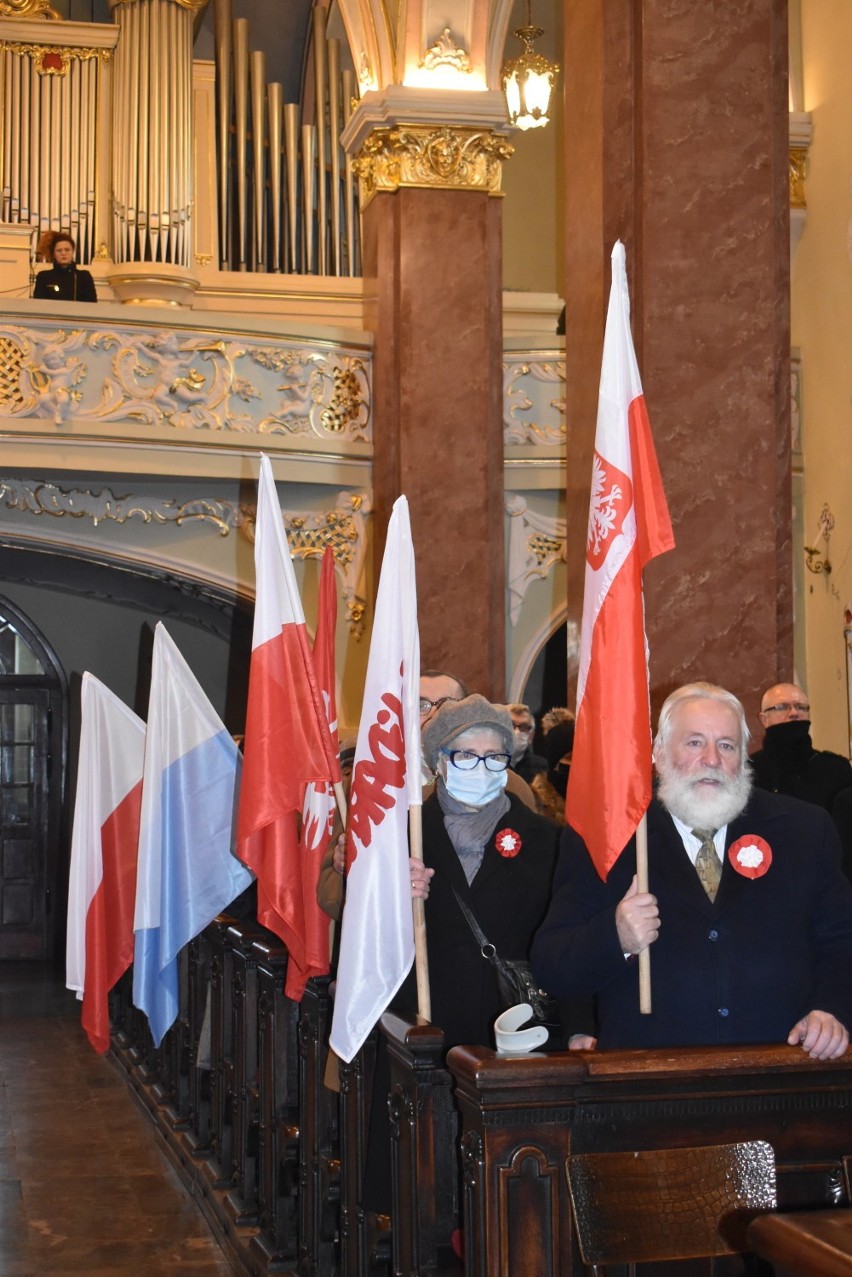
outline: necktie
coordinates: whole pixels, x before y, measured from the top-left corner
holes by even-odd
[[[692,829],[692,834],[700,840],[701,844],[696,857],[695,868],[702,884],[710,900],[714,902],[721,877],[722,867],[714,845],[714,830],[698,829]]]

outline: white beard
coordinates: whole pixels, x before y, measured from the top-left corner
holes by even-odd
[[[658,759],[657,766],[659,778],[658,798],[671,814],[690,828],[717,829],[729,823],[743,811],[748,801],[752,786],[751,769],[744,765],[738,776],[732,778],[714,769],[705,768],[698,772],[685,774],[663,759]],[[700,783],[707,780],[715,781],[710,787]]]

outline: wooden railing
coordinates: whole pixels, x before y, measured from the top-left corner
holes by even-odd
[[[179,1019],[155,1051],[143,1016],[132,1007],[129,974],[113,993],[113,1055],[162,1136],[175,1165],[192,1190],[237,1271],[247,1274],[297,1273],[304,1277],[379,1277],[463,1273],[476,1277],[570,1277],[581,1270],[574,1240],[564,1167],[568,1153],[680,1146],[756,1138],[769,1140],[777,1154],[779,1203],[784,1209],[849,1204],[852,1167],[852,1059],[818,1065],[793,1047],[557,1054],[510,1058],[482,1048],[456,1047],[445,1062],[442,1031],[387,1013],[359,1056],[339,1069],[339,1093],[325,1085],[331,1005],[329,979],[311,980],[300,1007],[283,996],[287,951],[256,924],[222,917],[182,953]],[[385,1102],[372,1087],[377,1051],[387,1051],[390,1079],[388,1102],[392,1189],[390,1218],[372,1216],[363,1205],[370,1104]],[[454,1259],[450,1241],[464,1217],[464,1266]]]

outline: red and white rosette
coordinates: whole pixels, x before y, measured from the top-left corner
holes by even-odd
[[[744,877],[754,879],[761,877],[768,872],[773,858],[770,845],[762,838],[756,835],[748,834],[736,840],[728,850],[728,858],[733,868]]]
[[[520,852],[522,845],[522,840],[519,834],[507,826],[496,834],[496,848],[500,855],[506,858],[514,858]]]

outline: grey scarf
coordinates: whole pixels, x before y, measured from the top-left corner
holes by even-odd
[[[438,776],[436,789],[438,802],[444,815],[445,828],[461,863],[468,885],[472,883],[481,865],[485,848],[502,816],[510,809],[510,801],[505,790],[483,807],[472,809],[451,796],[447,790],[443,778]]]

